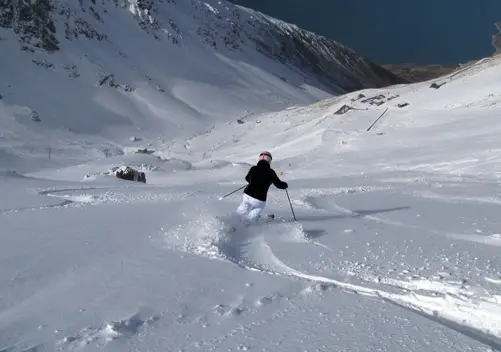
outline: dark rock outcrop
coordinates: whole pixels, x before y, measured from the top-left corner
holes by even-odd
[[[492,37],[492,44],[495,49],[495,53],[500,53],[501,51],[501,21],[494,24],[499,33],[494,34]]]
[[[124,180],[135,181],[139,182],[146,183],[146,180],[145,173],[134,169],[128,166],[118,168],[115,172],[116,177]]]
[[[56,9],[55,0],[38,0],[34,1],[26,0],[3,0],[0,3],[0,27],[7,28],[12,28],[19,36],[22,42],[28,45],[43,49],[49,52],[59,50],[59,41],[56,36],[56,27],[52,18]]]

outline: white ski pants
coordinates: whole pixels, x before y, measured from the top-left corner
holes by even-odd
[[[242,199],[242,201],[238,208],[236,212],[242,217],[244,221],[251,221],[259,217],[262,212],[265,208],[266,202],[256,199],[244,193]]]

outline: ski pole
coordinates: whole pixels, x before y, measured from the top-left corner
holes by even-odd
[[[293,215],[294,221],[297,221],[295,216],[291,201],[288,193],[287,189],[285,189],[289,202],[291,209]]]
[[[218,199],[221,200],[237,192],[246,187],[246,185],[243,186],[223,196]]]

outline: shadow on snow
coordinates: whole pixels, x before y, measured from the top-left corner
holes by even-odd
[[[338,214],[315,216],[298,216],[296,221],[314,222],[319,221],[323,221],[348,218],[363,218],[363,217],[380,213],[384,213],[396,211],[401,210],[410,209],[410,206],[403,206],[401,207],[387,208],[383,209],[363,210],[355,210],[349,213],[342,214]],[[308,238],[313,239],[321,237],[327,234],[327,231],[322,229],[303,229]]]

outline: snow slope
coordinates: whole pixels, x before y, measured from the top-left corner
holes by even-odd
[[[0,351],[385,351],[501,351],[501,237],[499,183],[501,152],[499,147],[501,59],[493,57],[436,83],[446,83],[438,89],[430,88],[431,82],[359,91],[306,106],[248,117],[244,123],[220,122],[203,133],[193,132],[192,138],[171,140],[151,155],[131,152],[107,157],[88,154],[91,160],[76,166],[72,148],[85,148],[81,141],[59,139],[60,151],[52,156],[51,165],[26,173],[3,171],[0,177],[0,241]],[[290,186],[288,191],[297,221],[293,221],[286,192],[271,188],[267,210],[278,217],[231,233],[235,220],[231,215],[240,200],[240,192],[219,200],[224,195],[243,185],[245,173],[263,148],[274,154],[273,167]],[[111,168],[124,163],[146,171],[147,184],[120,180],[107,174]],[[35,144],[52,135],[40,133],[34,140],[29,130],[14,131],[2,126],[3,137],[18,133],[20,140]],[[16,159],[2,158],[5,169],[15,169],[30,157],[21,155]],[[335,114],[344,104],[353,107],[346,114]],[[1,102],[4,115],[13,108]],[[154,142],[144,135],[144,143]]]
[[[198,131],[202,131],[221,121],[235,121],[257,113],[283,110],[287,107],[308,104],[330,96],[365,87],[377,87],[399,82],[395,76],[341,45],[258,13],[223,1],[170,0],[58,1],[9,1],[0,5],[0,126],[0,169],[8,165],[22,171],[92,160],[98,157],[124,154],[124,148],[137,146],[163,149],[175,137],[183,139]],[[135,135],[148,143],[130,142]]]

